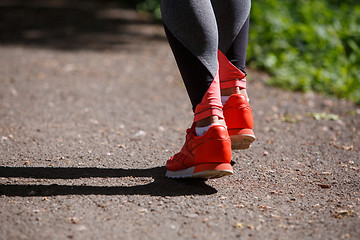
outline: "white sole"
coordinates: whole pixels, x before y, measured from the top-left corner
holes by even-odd
[[[166,173],[166,176],[170,178],[202,178],[207,179],[214,178],[218,178],[231,175],[233,174],[233,171],[231,170],[220,170],[216,169],[208,170],[196,173],[193,173],[195,168],[196,167],[191,167],[186,169],[177,171],[169,171],[169,169]]]
[[[237,150],[244,150],[249,148],[252,142],[254,142],[256,138],[254,137],[256,136],[245,134],[241,134],[243,135],[236,135],[230,136],[231,140],[231,145],[232,149]]]

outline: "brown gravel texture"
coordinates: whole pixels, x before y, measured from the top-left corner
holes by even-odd
[[[186,128],[191,125],[192,117],[191,106],[161,26],[152,23],[132,10],[121,8],[112,1],[30,1],[0,1],[0,232],[0,239],[360,239],[360,109],[347,101],[326,98],[312,93],[305,94],[283,91],[266,85],[268,75],[249,69],[248,84],[254,115],[257,140],[249,150],[233,151],[234,175],[218,179],[204,180],[172,180],[165,177],[165,161],[183,145]]]

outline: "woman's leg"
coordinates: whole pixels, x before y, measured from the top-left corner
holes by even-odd
[[[245,72],[245,65],[248,33],[250,9],[251,7],[251,0],[211,0],[217,20],[219,35],[219,49],[221,53],[219,54],[220,74],[221,89],[236,88],[246,89]]]
[[[162,15],[168,39],[176,60],[190,98],[194,112],[194,123],[212,116],[216,116],[219,118],[223,118],[219,87],[217,54],[218,48],[218,37],[217,24],[212,6],[210,0],[162,0]]]
[[[252,110],[248,102],[248,96],[246,90],[245,65],[249,26],[249,17],[251,0],[212,0],[212,2],[216,16],[220,35],[219,40],[219,56],[218,54],[220,73],[220,84],[223,106],[223,112],[230,137],[231,137],[233,149],[247,149],[255,139],[253,128],[253,119]]]
[[[249,16],[251,5],[251,0],[211,0],[213,8],[215,14],[218,27],[219,37],[219,50],[226,55],[228,51],[234,42]]]
[[[162,12],[165,29],[168,39],[176,60],[194,109],[194,123],[192,127],[187,130],[186,141],[181,151],[169,159],[166,164],[168,177],[195,177],[208,178],[219,177],[232,174],[231,159],[231,142],[226,127],[220,124],[223,123],[223,116],[221,100],[217,57],[218,51],[218,36],[216,18],[210,0],[162,0]],[[217,125],[206,126],[203,134],[196,131],[200,129],[203,125],[209,125],[213,123]]]
[[[230,47],[225,53],[226,56],[233,65],[242,71],[246,74],[245,68],[246,64],[246,56],[248,40],[249,26],[249,15],[248,17],[244,23],[238,34],[232,43]]]

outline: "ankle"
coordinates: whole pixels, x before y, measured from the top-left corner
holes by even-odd
[[[248,97],[248,95],[246,89],[242,89],[239,87],[233,87],[229,88],[221,89],[221,96],[231,96],[233,94],[240,94],[244,95],[247,99]]]
[[[221,89],[221,96],[229,96],[233,94],[240,94],[241,92],[241,91],[240,87],[230,87],[232,88],[227,88]]]
[[[226,126],[224,119],[217,117],[219,116],[213,115],[215,116],[210,116],[204,119],[202,119],[196,122],[195,125],[197,127],[203,127],[211,125],[221,125]]]

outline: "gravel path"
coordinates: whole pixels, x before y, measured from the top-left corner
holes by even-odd
[[[115,8],[111,2],[106,4],[99,1],[81,1],[76,5],[63,1],[37,1],[27,6],[17,1],[1,1],[0,9],[0,141],[0,239],[360,239],[360,109],[345,101],[326,98],[313,94],[294,93],[272,88],[266,85],[267,75],[253,70],[249,74],[249,91],[255,119],[257,140],[249,150],[233,152],[234,176],[205,181],[195,180],[172,180],[164,177],[166,160],[182,147],[186,128],[190,126],[192,118],[191,106],[161,26],[155,25],[130,10]]]

